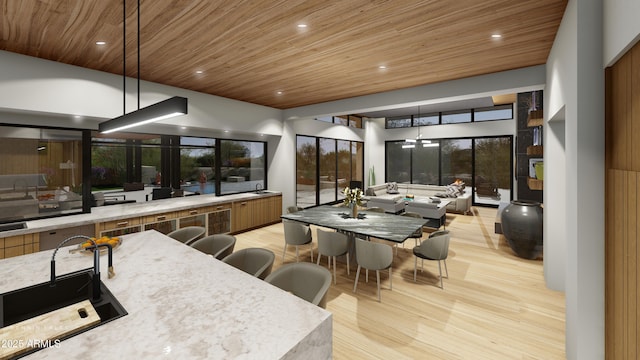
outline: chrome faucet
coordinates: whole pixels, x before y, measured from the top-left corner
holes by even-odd
[[[256,193],[260,193],[263,189],[262,185],[261,183],[257,183],[255,189],[256,187]]]
[[[50,286],[53,287],[56,285],[55,260],[56,254],[61,247],[68,242],[75,239],[86,239],[94,244],[84,250],[94,250],[94,262],[92,278],[92,300],[99,301],[101,297],[100,282],[100,269],[99,260],[100,254],[99,247],[107,247],[108,251],[108,264],[109,268],[108,273],[108,278],[112,278],[115,274],[113,270],[112,253],[112,246],[108,244],[97,244],[95,240],[87,236],[81,235],[76,235],[63,240],[55,249],[52,255],[51,262],[51,273]]]

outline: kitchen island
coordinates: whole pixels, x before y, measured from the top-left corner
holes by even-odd
[[[102,256],[101,266],[102,280],[127,311],[127,315],[63,341],[56,347],[50,347],[28,355],[27,359],[63,358],[68,359],[151,359],[164,358],[187,359],[324,359],[332,357],[332,315],[324,310],[155,231],[124,235],[122,245],[114,250],[113,259],[116,276],[108,280],[106,255]],[[0,260],[0,293],[47,281],[50,275],[49,264],[52,254],[50,250],[22,256]],[[69,253],[70,246],[62,249],[56,255],[57,275],[92,267],[92,257],[82,253]]]

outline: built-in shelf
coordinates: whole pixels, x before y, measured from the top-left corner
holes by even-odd
[[[530,111],[527,120],[527,126],[530,127],[542,126],[543,124],[543,112],[540,108],[539,110],[536,110]]]
[[[527,155],[538,155],[542,156],[543,154],[543,146],[541,145],[530,145],[532,146],[528,146],[526,150]]]
[[[536,179],[534,178],[528,177],[527,180],[528,187],[532,190],[543,190],[543,180]]]

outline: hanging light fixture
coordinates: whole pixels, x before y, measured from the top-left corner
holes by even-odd
[[[138,110],[132,112],[127,114],[126,111],[126,0],[123,0],[123,115],[99,124],[99,131],[102,133],[111,133],[173,117],[175,116],[187,114],[187,98],[176,96],[140,109],[140,0],[137,3],[137,88]]]

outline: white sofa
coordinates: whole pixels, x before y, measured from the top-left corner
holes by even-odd
[[[414,195],[415,198],[434,197],[438,194],[445,194],[447,191],[447,186],[427,185],[419,184],[397,183],[399,194],[387,194],[387,184],[382,184],[371,186],[367,189],[367,194],[366,198],[368,202],[369,207],[374,206],[381,207],[388,212],[396,213],[404,209],[404,197],[409,194]],[[471,194],[470,189],[465,189],[464,194],[453,198],[445,198],[450,201],[446,208],[447,212],[454,212],[466,214],[470,211],[471,203]]]

